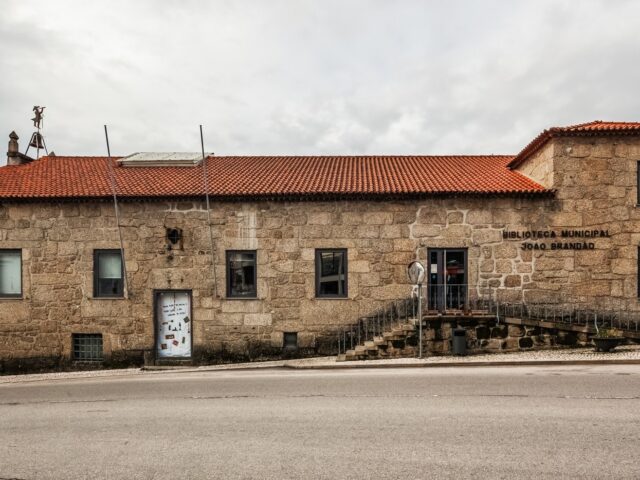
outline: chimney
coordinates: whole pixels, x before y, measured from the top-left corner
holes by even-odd
[[[19,138],[15,131],[12,131],[9,136],[8,150],[7,155],[7,165],[21,165],[26,164],[34,160],[25,154],[20,154],[19,149],[18,140]]]

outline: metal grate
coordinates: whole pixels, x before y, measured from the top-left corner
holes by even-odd
[[[298,348],[298,333],[296,332],[284,332],[283,335],[283,346],[285,349],[289,349],[294,350]]]
[[[103,341],[102,334],[73,334],[73,359],[77,361],[103,361]]]

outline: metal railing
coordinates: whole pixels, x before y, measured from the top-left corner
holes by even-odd
[[[337,332],[337,348],[338,354],[343,354],[359,345],[363,345],[366,341],[373,341],[376,337],[380,337],[386,332],[392,331],[396,327],[409,323],[417,317],[418,303],[419,300],[417,296],[411,296],[413,297],[394,301],[374,311],[367,315],[360,317],[357,322],[339,328]]]
[[[337,327],[333,333],[338,354],[342,354],[378,337],[398,326],[417,320],[418,300],[422,300],[422,318],[435,315],[487,315],[496,317],[497,322],[501,323],[507,318],[540,321],[562,325],[570,325],[595,328],[614,328],[627,332],[640,332],[640,311],[631,311],[621,308],[616,309],[608,307],[589,308],[584,301],[580,302],[564,297],[547,302],[511,302],[502,300],[513,294],[513,290],[497,288],[470,287],[469,285],[431,285],[422,285],[422,295],[418,295],[418,288],[414,287],[411,297],[394,301],[361,317],[353,324]]]
[[[452,311],[456,313],[476,311],[478,310],[489,311],[496,301],[496,289],[485,287],[473,287],[467,284],[430,284],[423,287],[426,295],[425,304],[427,308],[425,312],[436,312],[444,314]]]
[[[640,332],[640,312],[630,311],[623,309],[614,310],[610,309],[582,308],[566,303],[542,303],[507,302],[496,305],[496,313],[503,318],[509,317],[525,320],[532,320],[564,325],[572,325],[584,327],[613,328],[629,332]]]
[[[496,312],[495,302],[490,289],[474,289],[470,292],[467,284],[447,285],[424,285],[420,288],[414,285],[411,297],[392,301],[388,304],[375,310],[368,314],[359,318],[357,322],[337,328],[335,332],[338,355],[383,335],[386,332],[390,332],[395,327],[417,320],[418,302],[422,299],[422,316],[426,315],[435,310],[442,314],[451,313],[470,312]]]

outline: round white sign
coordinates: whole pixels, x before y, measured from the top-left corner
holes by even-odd
[[[412,261],[408,266],[408,276],[411,283],[417,285],[423,283],[425,278],[425,269],[423,265],[418,261]]]

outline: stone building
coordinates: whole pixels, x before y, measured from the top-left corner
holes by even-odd
[[[516,156],[207,157],[205,166],[195,154],[136,154],[123,158],[46,156],[34,161],[18,152],[16,135],[10,141],[7,166],[0,168],[0,361],[6,370],[29,365],[56,365],[74,360],[102,359],[112,363],[181,357],[198,361],[279,354],[287,344],[310,352],[319,351],[337,328],[392,301],[412,295],[405,268],[410,261],[420,259],[427,269],[426,307],[430,310],[457,309],[485,295],[508,301],[569,303],[638,311],[638,250],[640,243],[640,213],[638,209],[638,162],[640,158],[640,123],[597,122],[545,130]],[[120,207],[116,218],[113,191]]]

